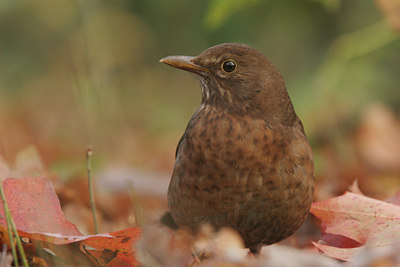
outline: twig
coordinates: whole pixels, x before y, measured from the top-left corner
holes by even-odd
[[[129,192],[129,193],[134,210],[134,213],[136,226],[141,227],[143,227],[145,222],[144,221],[143,211],[139,200],[132,182],[128,182],[127,185]]]
[[[86,165],[87,169],[88,183],[90,200],[91,208],[93,216],[94,226],[95,230],[95,234],[98,234],[98,228],[96,210],[95,203],[94,199],[93,186],[91,174],[91,160],[92,150],[91,146],[89,146],[86,151]]]

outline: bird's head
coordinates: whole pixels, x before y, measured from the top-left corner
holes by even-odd
[[[271,120],[282,119],[277,117],[287,116],[282,113],[294,113],[294,111],[286,90],[282,75],[273,63],[259,51],[249,46],[243,44],[229,43],[214,46],[204,51],[197,56],[193,57],[187,56],[171,56],[161,59],[160,62],[197,74],[200,79],[202,90],[202,103],[207,104],[236,113],[256,116]]]

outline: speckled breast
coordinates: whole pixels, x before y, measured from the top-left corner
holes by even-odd
[[[282,130],[283,125],[274,125],[262,119],[245,116],[233,116],[227,112],[203,106],[195,114],[188,126],[178,150],[175,166],[168,192],[168,203],[173,217],[178,225],[195,229],[202,223],[208,223],[216,227],[228,226],[238,231],[242,236],[247,247],[257,243],[274,243],[288,236],[298,229],[307,215],[313,198],[313,187],[314,175],[311,149],[303,132],[297,127],[288,127]]]

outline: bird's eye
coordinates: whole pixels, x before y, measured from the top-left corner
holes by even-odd
[[[226,72],[233,72],[237,67],[237,65],[235,61],[231,59],[227,60],[226,60],[222,63],[221,68]]]

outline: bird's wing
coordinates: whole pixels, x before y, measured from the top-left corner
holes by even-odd
[[[193,125],[197,119],[198,114],[201,110],[201,108],[198,108],[194,113],[187,126],[184,133],[180,139],[177,145],[175,156],[175,160],[177,158],[179,151],[180,148],[186,137],[187,132],[191,127],[192,129]]]
[[[285,157],[282,158],[278,168],[279,176],[283,177],[287,177],[288,181],[298,182],[305,183],[313,183],[314,175],[314,171],[311,147],[307,141],[302,127],[293,131],[294,136],[291,139],[291,144],[288,146],[289,150]]]
[[[179,149],[184,140],[186,136],[186,130],[185,132],[182,136],[178,142],[176,149],[175,158],[177,158]]]

